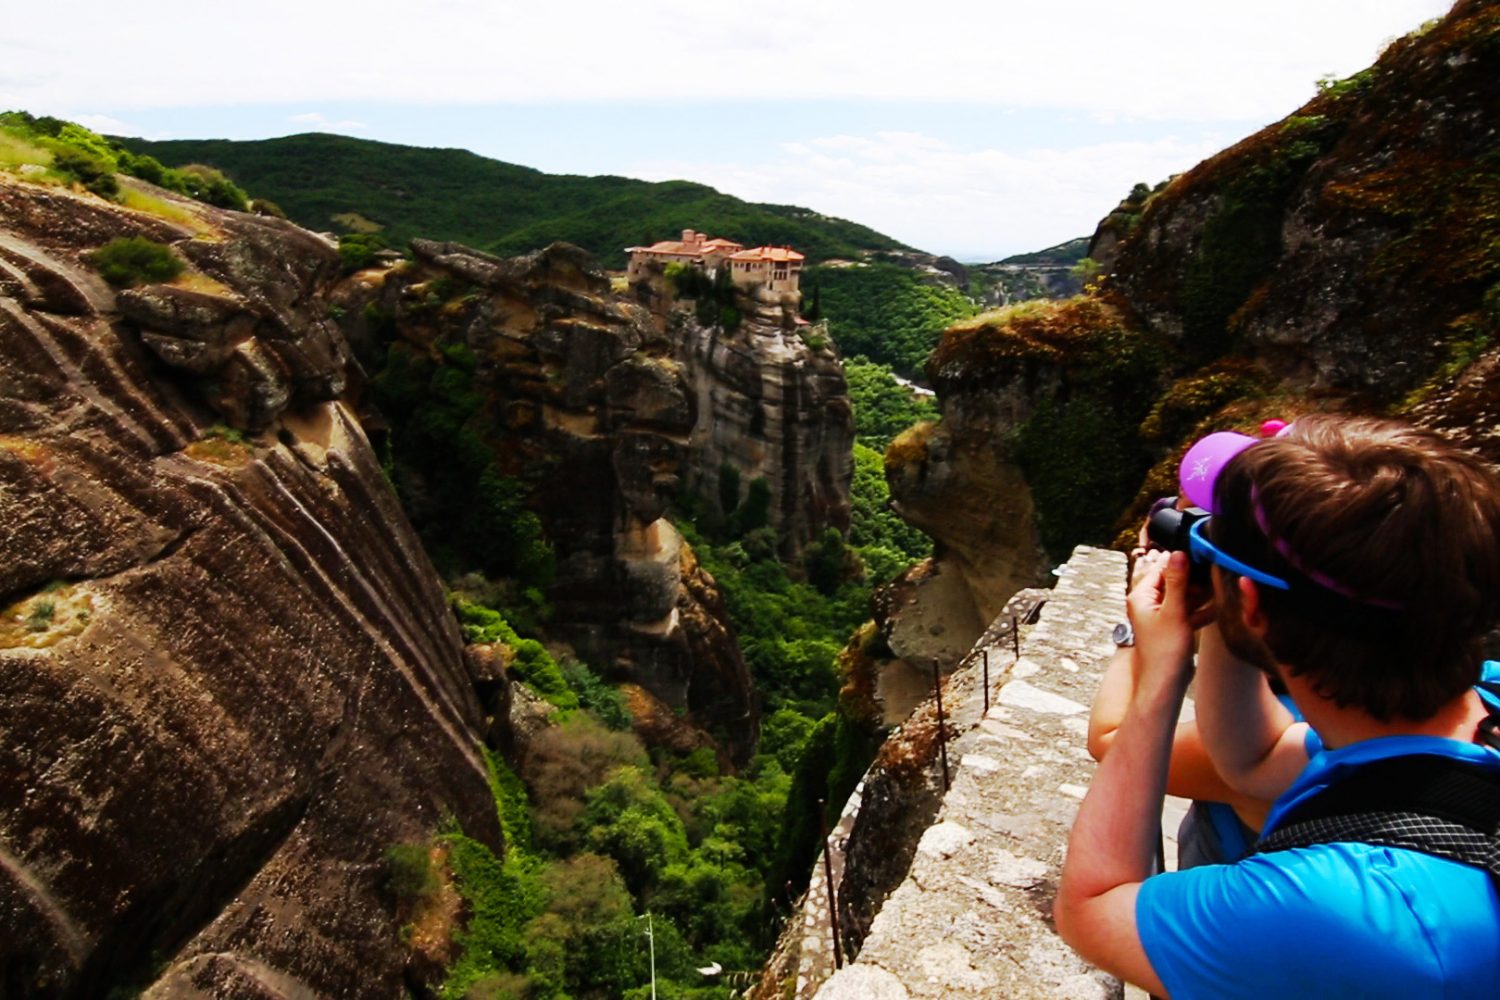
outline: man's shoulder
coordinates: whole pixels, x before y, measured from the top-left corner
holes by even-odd
[[[1137,900],[1137,924],[1143,949],[1173,996],[1223,995],[1223,970],[1241,972],[1246,996],[1263,996],[1291,990],[1294,996],[1310,982],[1338,984],[1338,995],[1385,996],[1426,996],[1417,985],[1454,974],[1460,986],[1500,973],[1500,963],[1491,955],[1480,970],[1465,969],[1473,941],[1500,939],[1500,905],[1489,877],[1482,870],[1411,851],[1351,843],[1331,843],[1250,857],[1230,865],[1211,866],[1155,876],[1144,883]],[[1264,956],[1277,955],[1275,968],[1265,967]]]

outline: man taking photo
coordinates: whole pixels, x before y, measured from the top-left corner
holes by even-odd
[[[1140,671],[1128,710],[1075,820],[1055,909],[1058,931],[1085,959],[1158,995],[1174,997],[1495,997],[1500,991],[1500,842],[1500,753],[1493,714],[1500,705],[1475,687],[1483,679],[1479,640],[1500,618],[1500,483],[1482,463],[1431,434],[1385,421],[1314,416],[1265,441],[1215,434],[1184,459],[1183,487],[1211,516],[1193,525],[1188,553],[1153,551],[1128,600]],[[1163,791],[1178,712],[1192,672],[1193,636],[1186,597],[1190,560],[1212,564],[1217,623],[1202,632],[1197,661],[1197,713],[1203,743],[1223,779],[1242,795],[1273,802],[1257,852],[1237,862],[1151,876]],[[1264,675],[1279,679],[1306,721],[1298,723],[1273,695]]]

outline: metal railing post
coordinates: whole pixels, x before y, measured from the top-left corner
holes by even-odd
[[[822,852],[833,945],[834,964],[836,970],[842,967],[837,901],[837,896],[833,880],[829,842],[829,829],[827,821],[825,800],[819,799],[819,814],[822,837]]]
[[[941,694],[942,685],[938,662],[935,658],[933,664],[933,672],[941,757],[944,792],[948,791],[950,787],[950,778],[949,765],[946,747],[947,737]]]

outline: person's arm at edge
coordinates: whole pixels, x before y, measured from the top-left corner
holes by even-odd
[[[1167,794],[1204,801],[1228,803],[1253,814],[1265,810],[1265,805],[1239,793],[1218,773],[1204,744],[1196,719],[1178,723],[1175,729],[1166,788]],[[1112,658],[1090,710],[1087,749],[1095,761],[1102,761],[1111,748],[1130,703],[1135,684],[1135,647],[1120,647]]]
[[[1270,690],[1261,671],[1239,659],[1227,648],[1217,624],[1202,631],[1199,645],[1196,708],[1202,738],[1215,768],[1239,794],[1271,802],[1288,788],[1309,761],[1306,749],[1307,723],[1298,722]]]
[[[1059,935],[1083,957],[1103,969],[1162,996],[1166,993],[1142,946],[1134,916],[1139,885],[1151,874],[1175,723],[1190,675],[1191,635],[1184,604],[1187,575],[1186,555],[1174,552],[1169,561],[1157,560],[1130,595],[1129,602],[1141,659],[1141,675],[1113,743],[1097,771],[1073,825],[1054,910]]]

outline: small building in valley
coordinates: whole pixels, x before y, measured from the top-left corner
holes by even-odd
[[[710,274],[727,265],[734,287],[747,290],[758,288],[769,296],[799,295],[800,270],[805,259],[804,255],[787,247],[761,246],[747,249],[741,244],[723,238],[709,238],[693,229],[685,229],[680,240],[661,241],[648,246],[630,247],[627,280],[634,282],[644,279],[653,266],[677,263],[695,267]]]
[[[649,246],[639,246],[626,248],[630,256],[627,271],[627,279],[633,282],[645,277],[647,266],[654,263],[661,264],[678,263],[697,267],[706,271],[716,270],[732,255],[745,249],[742,244],[720,238],[708,238],[703,234],[691,229],[684,229],[680,240],[660,241]]]
[[[746,288],[757,285],[772,293],[799,294],[800,269],[805,258],[803,254],[785,247],[762,246],[738,251],[730,256],[728,261],[734,286]]]

